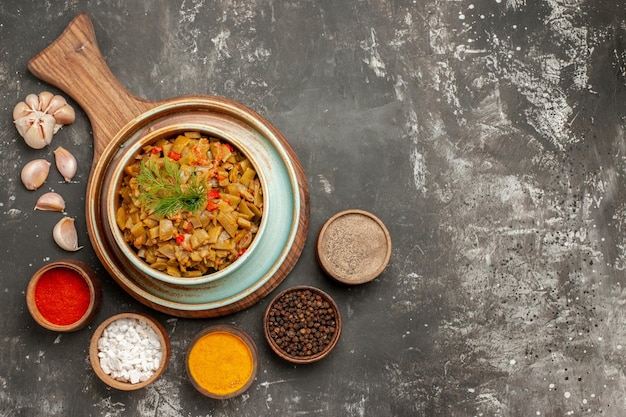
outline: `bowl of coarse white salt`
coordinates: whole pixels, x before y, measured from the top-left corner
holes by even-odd
[[[153,318],[141,313],[128,312],[115,315],[102,322],[94,332],[91,340],[89,354],[91,365],[99,379],[112,388],[127,391],[140,389],[150,384],[161,376],[168,364],[171,349],[169,337],[163,326]]]

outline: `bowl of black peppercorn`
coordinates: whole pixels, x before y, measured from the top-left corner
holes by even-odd
[[[327,356],[333,349],[340,338],[342,323],[338,307],[334,300],[325,292],[317,288],[309,286],[294,286],[279,293],[269,304],[264,314],[264,330],[267,341],[273,351],[280,357],[290,362],[298,364],[306,364],[316,362]]]

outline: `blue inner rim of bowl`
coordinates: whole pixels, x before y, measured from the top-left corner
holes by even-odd
[[[201,123],[189,123],[184,125],[183,129],[198,130],[223,138],[250,155],[255,154],[254,164],[262,174],[265,200],[265,207],[263,219],[266,222],[255,239],[255,248],[246,253],[247,259],[240,259],[239,266],[230,270],[221,279],[196,285],[183,286],[160,281],[145,275],[139,275],[129,278],[114,259],[110,259],[117,276],[127,288],[148,301],[168,308],[191,311],[207,310],[227,306],[240,300],[253,293],[263,286],[281,266],[294,242],[297,232],[301,206],[299,190],[294,167],[286,151],[270,129],[250,115],[238,115],[237,119],[226,113],[238,111],[224,107],[221,113],[207,113],[208,120]],[[129,146],[146,132],[139,130],[132,133],[124,144],[117,151],[126,151],[125,144]],[[154,117],[152,113],[157,113],[162,110],[158,107],[134,120],[133,124],[140,124],[142,120]],[[199,102],[198,106],[206,106],[205,102]],[[116,197],[107,195],[108,199]]]

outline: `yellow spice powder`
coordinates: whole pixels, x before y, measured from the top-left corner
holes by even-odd
[[[188,355],[188,368],[192,377],[197,384],[209,392],[218,395],[227,395],[237,391],[247,383],[253,373],[253,360],[252,353],[249,348],[241,338],[229,332],[218,331],[206,334],[199,339],[191,349]]]

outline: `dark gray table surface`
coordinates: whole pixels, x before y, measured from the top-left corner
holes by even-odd
[[[7,1],[0,3],[0,91],[3,115],[0,119],[0,249],[0,416],[624,416],[626,392],[626,275],[626,7],[623,0],[212,1]],[[275,356],[264,340],[261,322],[269,297],[239,313],[215,319],[182,319],[151,310],[123,291],[106,273],[89,243],[84,216],[85,193],[93,151],[90,122],[78,106],[76,122],[61,129],[47,149],[28,149],[12,124],[12,108],[28,94],[48,90],[61,93],[27,72],[27,61],[54,40],[77,13],[85,11],[92,18],[99,46],[113,73],[128,90],[146,99],[164,99],[190,93],[211,94],[232,98],[254,109],[275,124],[297,152],[306,173],[311,197],[309,234],[301,258],[279,289],[299,284],[315,285],[333,295],[345,320],[341,341],[329,357],[311,366],[294,366]],[[149,312],[165,326],[172,341],[172,358],[163,377],[142,391],[122,392],[107,388],[94,374],[88,362],[88,344],[94,327],[111,315],[126,310]],[[393,239],[393,251],[389,267],[374,281],[354,288],[336,284],[323,274],[315,258],[314,240],[324,220],[339,211],[353,208],[371,211],[385,222]],[[48,262],[68,257],[85,261],[96,270],[104,286],[104,304],[92,326],[71,334],[55,334],[36,325],[26,309],[25,291],[30,275]],[[228,322],[248,331],[259,347],[259,371],[254,385],[242,396],[226,401],[211,400],[198,393],[185,378],[184,355],[192,337],[205,326]],[[52,149],[61,145],[77,155],[78,175],[67,185],[53,167],[47,183],[39,191],[26,191],[18,178],[22,165],[34,158],[53,160]],[[54,189],[67,199],[66,215],[75,218],[82,250],[66,253],[52,241],[52,227],[62,214],[32,210],[39,195]]]

